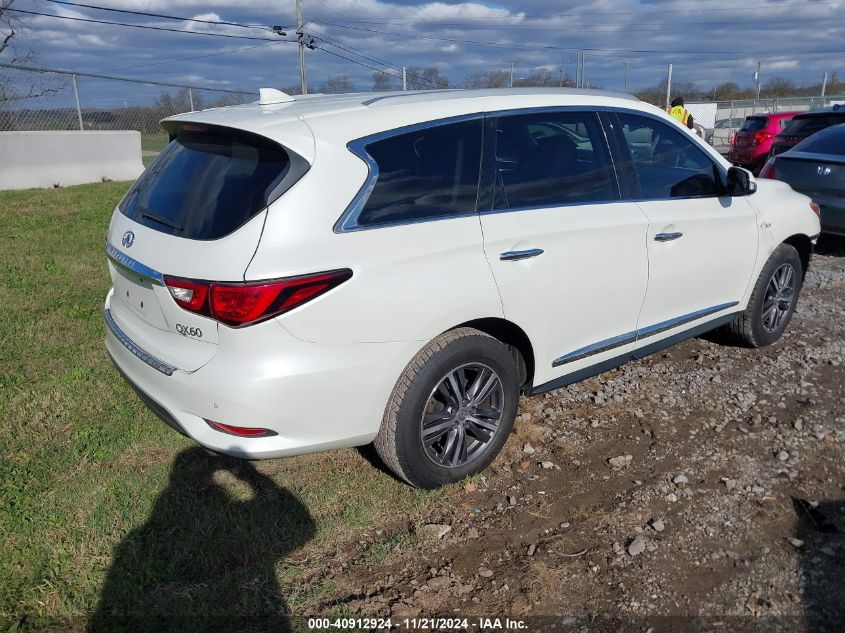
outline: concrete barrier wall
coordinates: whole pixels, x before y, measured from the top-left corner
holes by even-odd
[[[65,186],[109,180],[135,180],[143,170],[141,155],[141,137],[139,131],[22,131],[18,132],[0,132],[0,190]]]

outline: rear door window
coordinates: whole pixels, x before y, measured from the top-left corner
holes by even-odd
[[[662,122],[651,118],[620,112],[618,116],[640,189],[640,200],[657,200],[688,197],[716,197],[720,192],[715,163],[684,132],[677,130]]]
[[[372,191],[357,218],[357,225],[362,226],[396,223],[475,212],[479,180],[483,122],[479,119],[439,125],[397,135],[367,144],[366,151],[378,166],[378,177]]]
[[[190,239],[203,240],[219,239],[234,231],[260,212],[278,196],[280,185],[291,167],[289,156],[284,148],[268,139],[248,133],[220,128],[199,128],[203,130],[179,133],[139,178],[121,202],[119,208],[124,215],[141,224],[162,232]]]
[[[615,200],[619,199],[617,184],[601,126],[597,114],[588,112],[543,112],[498,117],[495,122],[495,164],[496,192],[494,205],[496,209],[544,207]]]

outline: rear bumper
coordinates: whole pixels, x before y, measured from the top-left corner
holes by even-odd
[[[108,325],[105,343],[115,366],[153,412],[170,426],[211,450],[246,459],[274,458],[366,444],[372,441],[378,431],[387,401],[398,377],[420,344],[391,343],[331,344],[307,343],[294,338],[275,319],[237,331],[222,327],[219,348],[212,360],[198,370],[189,372],[174,367],[169,375],[143,359],[143,346],[123,339]],[[273,436],[243,438],[223,433],[208,426],[206,419],[236,426],[268,428],[278,434]],[[104,308],[109,309],[110,296]]]
[[[756,151],[753,149],[743,149],[731,148],[728,154],[728,160],[735,164],[745,167],[754,167],[763,163],[767,156],[767,152]]]

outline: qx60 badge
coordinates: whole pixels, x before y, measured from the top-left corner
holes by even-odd
[[[135,240],[135,236],[134,232],[130,230],[125,232],[122,238],[121,242],[124,247],[128,248],[132,246]]]

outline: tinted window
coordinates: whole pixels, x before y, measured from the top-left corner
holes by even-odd
[[[368,144],[365,151],[377,162],[379,172],[377,182],[357,220],[359,225],[367,225],[474,212],[476,205],[481,152],[482,119],[442,125],[402,134]]]
[[[766,128],[769,123],[767,117],[747,117],[742,124],[741,131],[752,132],[761,130]]]
[[[619,198],[614,175],[597,115],[593,113],[538,113],[499,117],[496,121],[495,165],[496,169],[496,208],[534,207],[613,200]]]
[[[804,140],[795,147],[793,151],[799,151],[822,154],[845,155],[845,124],[832,127],[818,133]]]
[[[287,172],[290,164],[288,155],[281,146],[252,134],[217,130],[207,132],[181,134],[164,149],[136,182],[119,205],[120,211],[135,221],[159,231],[191,239],[207,240],[220,238],[232,232],[267,206]]]
[[[841,123],[845,123],[845,112],[838,114],[825,114],[805,116],[798,116],[792,119],[783,131],[783,135],[796,135],[807,136],[828,127]]]
[[[684,133],[654,119],[621,113],[619,118],[639,183],[642,199],[666,199],[678,197],[707,197],[719,195],[714,162]]]

